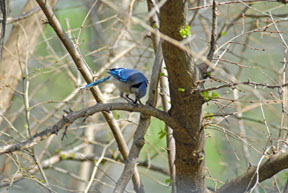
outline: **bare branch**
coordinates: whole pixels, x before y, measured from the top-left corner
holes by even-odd
[[[129,111],[140,112],[146,115],[152,116],[164,121],[168,125],[175,128],[179,127],[179,123],[169,116],[168,113],[162,111],[146,105],[135,105],[127,103],[109,103],[107,104],[97,104],[93,106],[77,111],[70,112],[50,128],[46,129],[43,131],[35,135],[31,138],[20,143],[11,145],[8,145],[0,147],[0,155],[2,154],[9,153],[26,149],[32,147],[40,142],[44,140],[53,134],[57,134],[60,130],[71,125],[75,121],[80,118],[85,118],[94,114],[98,112],[104,111],[119,110]]]
[[[221,2],[217,5],[224,5],[237,4],[245,2],[249,3],[258,2],[276,2],[276,0],[242,0],[240,1],[229,1]],[[194,10],[206,8],[211,7],[214,5],[212,4],[207,4],[207,5],[195,7],[189,8],[189,10]],[[286,0],[282,0],[284,1]]]
[[[9,24],[17,22],[33,15],[36,13],[38,13],[41,9],[39,7],[35,7],[37,8],[34,8],[30,10],[20,14],[18,16],[11,18],[12,17],[7,18],[7,24]]]
[[[272,89],[279,89],[288,86],[288,83],[287,83],[280,85],[269,85],[265,83],[259,83],[248,80],[249,81],[242,82],[228,83],[230,84],[216,85],[218,86],[202,89],[195,89],[193,90],[203,92],[217,90],[222,88],[226,88],[228,87],[232,88],[239,85],[247,85],[255,88],[256,87],[260,87]]]
[[[99,160],[99,155],[91,153],[92,154],[86,154],[78,152],[79,148],[73,148],[72,150],[62,151],[46,159],[41,162],[43,169],[46,169],[53,168],[54,165],[60,163],[61,161],[70,160],[81,162],[85,162],[87,161],[94,162],[98,160]],[[148,168],[151,170],[161,173],[165,175],[169,175],[169,172],[164,168],[154,165],[148,164],[148,162],[147,161],[143,161],[138,163],[139,166],[143,167]],[[12,178],[11,180],[10,178],[1,179],[0,188],[2,188],[10,185],[12,180],[16,182],[19,180],[24,179],[23,178],[25,174],[19,173]],[[28,170],[29,174],[33,174],[40,170],[37,166],[36,166]],[[112,160],[115,162],[112,154],[106,154],[104,158],[104,160],[110,161]],[[120,164],[124,164],[125,160],[120,159],[122,160],[115,160]],[[82,179],[77,176],[77,180],[83,181],[83,179]]]
[[[213,0],[212,15],[212,26],[211,33],[210,44],[210,48],[209,52],[207,56],[207,58],[210,62],[214,59],[213,58],[215,52],[217,40],[216,38],[217,28],[217,4],[218,4],[217,0]],[[207,76],[207,72],[209,65],[205,63],[204,63],[200,65],[200,69],[202,70],[202,75],[205,80]]]
[[[213,0],[212,15],[213,15],[212,18],[212,26],[210,42],[210,50],[207,56],[207,59],[210,61],[212,61],[214,54],[216,45],[216,41],[217,25],[217,4],[218,4],[217,0]]]
[[[270,178],[277,173],[282,170],[288,168],[288,152],[279,152],[276,154],[271,156],[260,166],[259,171],[259,182],[263,182],[265,180]],[[237,193],[241,193],[246,191],[252,188],[254,185],[256,181],[256,167],[250,167],[247,172],[246,172],[242,175],[232,180],[221,187],[217,192],[218,193],[231,193],[229,192]]]

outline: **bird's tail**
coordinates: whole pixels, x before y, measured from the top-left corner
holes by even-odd
[[[88,88],[92,86],[94,86],[103,82],[109,79],[110,79],[111,76],[108,76],[104,78],[96,81],[83,86],[78,89],[83,89]]]

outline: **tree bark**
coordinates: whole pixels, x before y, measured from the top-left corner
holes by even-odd
[[[33,15],[22,20],[17,23],[15,23],[13,27],[9,37],[3,48],[2,59],[0,65],[0,94],[1,98],[0,103],[0,114],[4,114],[10,105],[10,101],[21,77],[20,62],[23,68],[26,63],[26,57],[30,57],[35,48],[36,43],[40,34],[40,30],[37,24],[37,20],[41,20],[43,13],[39,12]],[[22,12],[26,12],[38,6],[33,0],[28,0]],[[51,7],[55,6],[58,0],[50,0],[49,3]],[[2,121],[2,117],[0,116],[0,124]]]
[[[183,128],[175,129],[173,134],[176,142],[176,158],[175,162],[176,168],[176,182],[177,192],[205,192],[205,154],[204,149],[205,141],[204,132],[200,124],[203,100],[200,93],[194,93],[193,90],[197,85],[196,83],[199,79],[200,73],[196,65],[193,61],[193,57],[185,51],[166,41],[162,44],[163,48],[163,54],[168,73],[171,102],[171,108],[169,112],[174,119],[179,121]],[[168,0],[163,6],[160,11],[160,31],[170,37],[180,41],[183,39],[180,35],[179,30],[186,25],[187,2],[184,0]]]

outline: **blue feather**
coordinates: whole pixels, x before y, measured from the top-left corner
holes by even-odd
[[[112,80],[115,85],[120,92],[120,96],[129,102],[133,102],[134,104],[138,102],[141,103],[140,99],[145,96],[148,82],[147,79],[144,74],[138,71],[133,69],[121,68],[112,68],[107,71],[107,73],[111,75],[97,81],[91,83],[87,85],[80,87],[80,89],[87,88],[94,86],[107,80],[112,76],[113,78]],[[134,94],[135,96],[135,100],[131,99],[128,95],[130,94]]]
[[[130,77],[135,74],[140,73],[139,71],[133,69],[121,68],[111,68],[113,69],[109,69],[109,71],[107,73],[111,74],[113,77],[122,82],[127,82],[129,78]]]
[[[96,81],[88,84],[84,86],[80,87],[80,89],[88,88],[92,86],[94,86],[107,80],[111,78],[111,76],[108,76],[104,78]]]

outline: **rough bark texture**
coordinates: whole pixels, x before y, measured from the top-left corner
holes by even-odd
[[[0,114],[4,113],[10,105],[10,101],[18,82],[21,77],[21,73],[20,64],[24,67],[26,58],[28,53],[28,57],[33,53],[37,40],[40,34],[40,30],[37,24],[37,20],[41,21],[41,17],[43,16],[43,12],[38,12],[38,13],[20,21],[14,25],[9,37],[3,48],[2,59],[0,65],[0,94],[1,98],[0,103]],[[29,0],[24,8],[23,12],[26,12],[38,6],[35,1]],[[49,3],[51,7],[55,6],[58,0],[50,0]],[[0,124],[3,118],[0,117]]]
[[[1,18],[0,31],[0,60],[1,62],[2,54],[2,50],[4,42],[5,33],[6,29],[6,8],[7,10],[6,5],[6,0],[0,0],[0,16],[2,19]]]
[[[176,182],[177,192],[205,192],[205,158],[204,145],[205,143],[204,132],[201,128],[200,122],[202,111],[203,100],[199,93],[193,93],[193,90],[196,86],[196,82],[199,78],[200,74],[196,66],[193,62],[193,58],[186,52],[166,41],[162,44],[163,48],[163,55],[167,67],[171,100],[171,108],[169,112],[171,116],[180,122],[183,128],[178,129],[174,129],[174,136],[176,143],[176,159],[175,163],[176,167]],[[177,40],[182,40],[179,31],[182,27],[186,25],[186,18],[187,2],[184,0],[168,0],[160,10],[160,31],[165,34]]]

